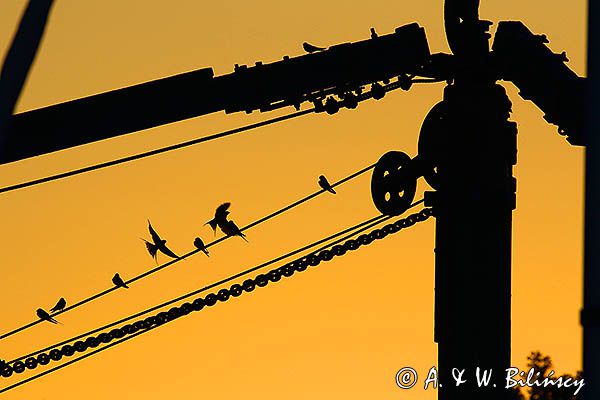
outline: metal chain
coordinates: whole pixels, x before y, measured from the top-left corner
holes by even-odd
[[[191,302],[187,302],[178,307],[173,307],[167,311],[160,312],[155,315],[85,339],[39,354],[35,357],[29,357],[23,361],[19,360],[9,365],[5,363],[0,366],[0,376],[8,378],[14,373],[20,374],[26,370],[32,370],[41,365],[46,365],[53,361],[59,361],[64,357],[69,357],[100,345],[109,343],[113,340],[161,325],[204,308],[213,306],[219,302],[225,302],[234,297],[238,297],[245,292],[250,293],[258,287],[265,287],[271,282],[277,282],[283,277],[290,277],[297,272],[303,272],[310,266],[316,266],[325,261],[329,261],[336,257],[343,256],[348,252],[370,244],[387,236],[426,220],[433,215],[433,209],[425,208],[419,212],[374,230],[366,234],[362,234],[355,239],[350,239],[341,244],[335,245],[328,249],[319,250],[285,264],[268,272],[246,280],[241,284],[234,284],[230,287],[221,289],[217,292],[208,294],[204,298],[200,297]]]

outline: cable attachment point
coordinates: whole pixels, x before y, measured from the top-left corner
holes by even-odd
[[[376,208],[385,215],[400,215],[406,211],[410,206],[415,196],[417,180],[418,176],[415,172],[413,160],[405,153],[397,151],[390,151],[382,156],[377,163],[372,174],[371,185],[371,190],[372,198]]]

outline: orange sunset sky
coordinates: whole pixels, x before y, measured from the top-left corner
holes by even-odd
[[[4,400],[209,399],[379,399],[432,400],[437,392],[417,387],[403,392],[393,383],[396,371],[410,365],[423,375],[436,361],[436,346],[433,341],[434,219],[289,279],[181,319],[2,395]],[[335,115],[313,114],[264,128],[120,166],[0,195],[1,247],[0,334],[34,320],[36,307],[50,308],[62,295],[71,303],[109,287],[115,271],[127,279],[155,266],[139,238],[148,236],[145,222],[148,217],[176,252],[190,252],[195,235],[209,241],[213,235],[205,223],[221,202],[232,201],[232,219],[243,226],[318,189],[317,178],[323,172],[332,182],[369,165],[390,149],[415,155],[420,124],[430,108],[441,99],[444,83],[414,86],[409,92],[394,91],[380,101],[371,100]],[[415,21],[425,28],[432,52],[449,52],[443,30],[443,1],[256,1],[56,0],[38,56],[18,105],[19,112],[204,67],[213,66],[216,75],[232,72],[234,63],[247,64],[303,54],[302,41],[323,45],[366,39],[372,26],[381,34]],[[558,373],[580,370],[581,329],[577,320],[582,298],[582,231],[583,149],[570,146],[532,103],[521,99],[513,85],[502,82],[513,102],[512,120],[519,124],[518,193],[513,232],[512,365],[522,368],[531,349],[552,355]],[[324,195],[247,232],[249,244],[234,237],[211,249],[211,258],[197,255],[92,303],[60,316],[61,325],[42,324],[0,342],[0,358],[10,359],[173,298],[377,215],[370,197],[368,174],[339,187],[337,196]],[[288,109],[264,114],[213,114],[0,167],[0,187],[225,130],[292,111]],[[480,16],[493,21],[522,20],[535,34],[547,34],[554,52],[567,51],[570,67],[580,75],[585,75],[586,1],[481,0]],[[0,1],[0,47],[5,53],[26,2],[19,0]],[[0,380],[0,388],[26,377],[27,373]]]

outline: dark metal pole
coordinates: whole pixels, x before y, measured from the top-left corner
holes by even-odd
[[[0,160],[5,152],[6,137],[12,115],[20,94],[36,55],[45,30],[47,20],[54,0],[38,0],[29,2],[23,14],[17,31],[0,70]]]
[[[588,59],[587,64],[588,86],[586,124],[585,132],[586,136],[585,210],[584,293],[584,308],[582,312],[583,338],[583,371],[585,382],[583,390],[583,397],[588,400],[600,399],[600,250],[598,246],[598,241],[600,237],[600,211],[598,207],[600,203],[600,157],[598,153],[600,149],[600,113],[598,112],[600,104],[600,62],[598,48],[600,44],[600,3],[590,0],[588,11]]]
[[[446,87],[441,108],[443,150],[436,163],[439,183],[435,204],[436,216],[436,260],[435,339],[438,344],[438,354],[440,377],[439,400],[489,399],[494,400],[507,399],[509,393],[505,388],[505,371],[510,365],[511,263],[511,238],[512,210],[515,206],[515,181],[512,175],[512,167],[516,162],[516,124],[508,121],[511,104],[503,88],[495,83],[497,78],[492,73],[487,31],[490,23],[478,19],[478,0],[445,0],[445,13],[447,36],[458,66],[454,82]],[[482,371],[493,370],[491,382],[479,388],[476,375],[478,366]],[[453,369],[464,370],[462,377],[466,381],[457,387]]]

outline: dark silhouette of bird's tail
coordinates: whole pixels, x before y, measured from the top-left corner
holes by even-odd
[[[216,231],[218,224],[218,222],[216,218],[214,218],[203,225],[210,225],[210,226],[215,234],[216,236]]]
[[[155,244],[148,241],[144,239],[141,240],[143,240],[150,255],[156,260],[157,256],[158,246]]]

